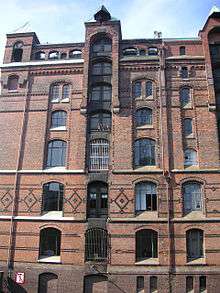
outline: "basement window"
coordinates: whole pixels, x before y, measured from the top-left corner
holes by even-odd
[[[193,285],[194,281],[192,276],[187,276],[186,279],[186,293],[193,293],[194,291],[194,283]]]
[[[199,293],[206,293],[207,292],[206,281],[206,276],[200,276],[199,279]]]
[[[139,293],[145,293],[144,286],[144,276],[138,276],[137,279],[137,288],[136,292]]]

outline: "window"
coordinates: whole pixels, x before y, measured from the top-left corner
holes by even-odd
[[[68,84],[55,84],[51,86],[50,93],[51,102],[68,102],[70,97],[70,85]]]
[[[193,134],[193,122],[192,118],[185,118],[184,121],[184,132],[185,136],[189,136]]]
[[[98,182],[93,182],[88,185],[88,191],[87,210],[87,217],[90,218],[106,218],[108,214],[108,186],[106,183],[97,181]]]
[[[148,55],[158,55],[158,48],[156,47],[149,47],[148,50]]]
[[[191,229],[186,232],[186,236],[187,252],[187,261],[190,261],[195,260],[204,256],[203,251],[203,231],[198,229]]]
[[[190,106],[191,98],[190,93],[190,89],[188,88],[181,88],[180,91],[180,99],[181,105],[182,107],[189,106]]]
[[[61,52],[60,59],[66,59],[67,57],[67,53],[63,52],[62,54]]]
[[[90,120],[90,131],[109,131],[111,128],[111,113],[99,112],[100,113],[93,114],[91,115]]]
[[[90,153],[89,166],[89,170],[92,171],[108,170],[109,160],[109,144],[108,140],[102,139],[95,139],[90,142]]]
[[[125,48],[123,51],[123,55],[126,56],[136,56],[138,52],[136,48]]]
[[[96,63],[92,65],[92,74],[95,75],[111,75],[112,73],[112,64],[108,62],[99,62],[101,63]]]
[[[56,111],[52,113],[51,120],[51,128],[65,127],[66,125],[66,117],[67,115],[65,111]]]
[[[94,228],[87,230],[85,236],[85,257],[86,261],[98,261],[102,262],[107,260],[108,244],[108,234],[106,230],[99,228]]]
[[[142,83],[138,81],[134,83],[133,88],[133,94],[135,98],[140,97],[142,93],[141,84]]]
[[[155,165],[155,141],[151,139],[139,139],[135,141],[135,158],[134,162],[136,167],[141,166],[151,166]]]
[[[136,126],[138,126],[151,125],[152,123],[152,110],[148,108],[141,108],[136,111],[136,117],[135,115],[136,121]]]
[[[135,188],[136,200],[136,211],[156,211],[157,209],[157,199],[156,188],[156,184],[155,184],[151,182],[143,182],[136,184]]]
[[[186,149],[184,153],[184,165],[187,166],[196,166],[198,165],[197,158],[197,152],[195,150],[191,149]]]
[[[186,51],[185,46],[181,46],[179,49],[179,55],[186,55]]]
[[[7,86],[9,91],[14,91],[18,89],[18,81],[19,77],[15,75],[10,76],[8,78],[8,82]]]
[[[181,77],[182,78],[188,78],[189,77],[188,74],[188,68],[186,67],[182,67],[181,70],[181,75],[180,73]]]
[[[184,203],[184,209],[185,213],[188,213],[194,211],[201,211],[202,209],[202,196],[201,185],[200,183],[192,182],[188,182],[183,184]]]
[[[66,160],[66,142],[65,142],[61,140],[53,140],[48,143],[48,150],[47,163],[47,167],[52,167],[65,166]]]
[[[39,51],[35,53],[35,60],[45,60],[45,52],[41,51]]]
[[[157,277],[155,276],[151,276],[150,279],[150,293],[157,293],[158,292],[157,287]]]
[[[145,292],[144,287],[144,276],[138,276],[137,279],[137,288],[136,292],[139,293],[144,293]]]
[[[74,51],[70,51],[69,54],[69,58],[72,59],[81,59],[82,57],[82,51],[78,50],[72,50]]]
[[[50,53],[49,51],[48,59],[53,60],[59,59],[59,52],[57,51],[51,51]]]
[[[146,84],[146,97],[149,97],[153,95],[153,83],[151,81],[147,81]]]
[[[55,182],[51,182],[43,185],[43,199],[42,210],[43,212],[56,211],[62,211],[63,207],[63,191],[64,189],[63,184],[62,184]]]
[[[13,47],[12,56],[12,62],[21,62],[22,60],[23,51],[22,46],[23,48],[23,43],[21,42],[16,42]]]
[[[92,52],[97,54],[100,53],[110,53],[112,49],[111,40],[111,39],[105,37],[100,39],[99,39],[94,42],[92,46]]]
[[[40,245],[39,258],[45,258],[55,256],[60,256],[60,249],[61,237],[61,233],[58,229],[52,228],[46,228],[40,231]]]
[[[60,97],[59,89],[59,85],[53,85],[51,88],[51,100],[54,101],[59,101]]]
[[[141,230],[137,232],[136,233],[136,259],[137,263],[139,261],[145,260],[149,258],[157,258],[158,256],[158,247],[157,249],[158,243],[158,234],[156,231],[148,229],[144,229],[146,230]]]
[[[186,293],[193,293],[194,292],[193,277],[191,276],[187,276],[186,279]]]
[[[207,292],[206,289],[206,276],[200,276],[199,279],[199,293],[203,293]]]
[[[70,85],[66,84],[64,86],[63,84],[62,93],[62,100],[68,100],[70,96]]]
[[[144,49],[140,49],[139,52],[140,57],[141,56],[145,56],[146,54],[146,50]]]
[[[112,89],[110,85],[99,85],[97,86],[93,86],[91,92],[91,101],[101,101],[105,102],[107,101],[111,101],[112,97]]]

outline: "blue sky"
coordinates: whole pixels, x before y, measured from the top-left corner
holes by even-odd
[[[1,7],[0,44],[0,57],[1,61],[5,44],[5,34],[12,32],[28,21],[33,31],[36,31],[41,43],[55,43],[84,41],[84,22],[92,19],[93,15],[103,3],[113,16],[121,20],[123,38],[152,38],[155,30],[161,31],[164,37],[196,37],[206,20],[209,12],[212,6],[216,5],[220,7],[220,0],[5,0],[1,0]]]

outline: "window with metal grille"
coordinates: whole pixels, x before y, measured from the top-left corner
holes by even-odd
[[[157,277],[155,276],[150,276],[150,293],[157,293],[158,292],[157,287]]]
[[[155,184],[151,182],[139,182],[141,183],[137,183],[135,187],[136,201],[136,211],[156,211],[157,209],[157,199],[156,188],[156,184]]]
[[[202,186],[200,183],[194,182],[188,182],[183,184],[183,188],[184,206],[184,212],[187,213],[194,211],[201,211],[202,209]]]
[[[136,121],[136,125],[138,126],[151,125],[152,123],[152,110],[148,108],[141,108],[136,111],[136,117],[135,115]]]
[[[112,89],[110,85],[100,85],[96,86],[93,86],[91,90],[91,101],[111,101],[112,97]]]
[[[186,50],[185,46],[181,46],[179,49],[179,55],[186,55]]]
[[[136,98],[141,96],[142,94],[142,86],[140,81],[138,81],[134,83],[133,88],[133,96]]]
[[[64,111],[55,111],[52,113],[51,120],[51,128],[64,127],[66,126],[66,119],[67,113]]]
[[[91,171],[104,170],[108,170],[109,164],[109,143],[107,140],[103,139],[95,139],[90,142],[90,151],[89,166],[89,170]]]
[[[111,127],[111,113],[104,112],[100,112],[98,113],[92,114],[90,118],[90,130],[93,131],[110,131]]]
[[[9,91],[17,90],[18,88],[18,81],[19,77],[17,75],[13,75],[8,77],[8,82],[7,86]]]
[[[147,81],[146,84],[146,97],[149,97],[153,95],[153,83],[151,81]]]
[[[193,122],[192,118],[185,118],[183,122],[184,126],[183,124],[184,128],[184,135],[187,136],[188,136],[193,134]]]
[[[201,258],[204,256],[203,251],[203,231],[199,229],[191,229],[186,232],[186,237],[187,255],[187,261],[191,261],[196,259]]]
[[[200,276],[199,279],[199,293],[204,293],[208,291],[205,289],[207,289],[206,284],[206,276]]]
[[[23,43],[21,42],[16,42],[13,47],[12,56],[12,62],[20,62],[22,61],[23,49]]]
[[[47,167],[54,167],[61,166],[65,166],[66,160],[66,142],[61,140],[53,140],[48,143],[48,148],[47,163]]]
[[[135,151],[134,149],[135,154],[135,158],[134,162],[136,167],[141,166],[150,166],[155,165],[155,141],[151,139],[139,139],[135,141]]]
[[[46,228],[40,231],[40,245],[39,256],[40,258],[54,256],[60,256],[60,249],[61,237],[61,233],[58,229],[52,228]]]
[[[99,62],[101,63],[96,63],[92,65],[92,75],[111,75],[112,73],[112,64],[108,62]]]
[[[181,105],[182,107],[189,106],[191,101],[190,90],[189,88],[181,88],[180,91],[180,99]]]
[[[97,181],[93,182],[88,185],[88,191],[87,210],[87,217],[90,218],[106,218],[108,214],[108,186],[106,183]]]
[[[195,150],[191,149],[186,149],[184,153],[184,166],[196,166],[198,165],[197,158],[197,152]]]
[[[186,293],[193,293],[194,291],[194,281],[192,276],[187,276],[186,279]]]
[[[181,71],[180,74],[181,78],[188,78],[188,68],[186,67],[181,67]]]
[[[85,260],[88,261],[95,261],[99,262],[105,261],[107,260],[108,252],[108,234],[106,230],[99,228],[93,228],[88,230],[87,229],[85,236]]]
[[[43,195],[42,208],[42,212],[57,211],[62,211],[63,207],[63,195],[64,189],[63,184],[56,182],[51,182],[43,185]]]
[[[140,261],[145,260],[149,258],[157,258],[158,256],[158,234],[156,231],[148,229],[144,229],[146,230],[141,230],[137,232],[136,233],[136,261]]]
[[[136,292],[139,293],[144,293],[145,292],[144,287],[144,276],[137,276],[137,284],[136,288],[137,288]]]
[[[92,46],[92,52],[95,53],[110,53],[112,49],[112,44],[111,39],[105,37],[100,39],[99,39],[94,42]]]

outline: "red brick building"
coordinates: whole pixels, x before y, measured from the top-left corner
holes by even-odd
[[[220,13],[217,9],[212,11],[198,37],[193,39],[122,39],[120,21],[113,18],[104,7],[94,16],[94,21],[85,23],[85,43],[41,44],[34,32],[8,34],[1,74],[0,121],[1,133],[0,140],[0,265],[3,272],[3,288],[10,287],[11,292],[66,292],[106,293],[175,292],[220,292],[220,196],[219,137],[218,122],[220,118]],[[24,273],[19,280],[18,273]]]

